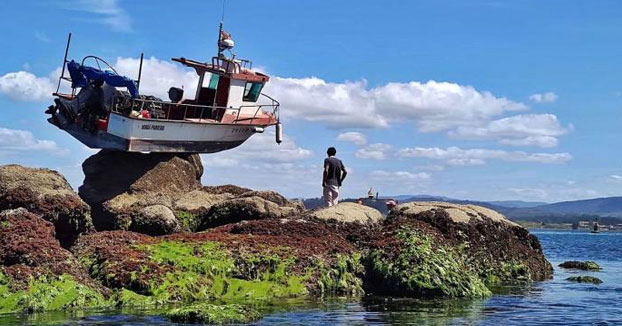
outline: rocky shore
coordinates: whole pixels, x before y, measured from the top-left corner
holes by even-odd
[[[423,298],[434,297],[482,297],[490,295],[496,285],[523,284],[551,277],[553,269],[544,256],[538,240],[525,229],[494,211],[477,206],[430,202],[398,205],[385,217],[373,208],[345,202],[333,208],[309,211],[298,201],[292,201],[273,191],[258,191],[230,185],[202,186],[200,180],[204,170],[198,155],[146,154],[101,151],[83,162],[84,182],[77,195],[62,176],[55,171],[10,165],[0,167],[0,313],[74,309],[127,307],[146,308],[176,303],[189,306],[169,312],[170,318],[186,322],[205,315],[213,321],[230,320],[225,312],[230,310],[239,315],[248,315],[245,304],[251,303],[255,306],[282,298],[301,297],[385,295]],[[227,310],[218,305],[234,304]],[[212,310],[220,317],[208,316]]]

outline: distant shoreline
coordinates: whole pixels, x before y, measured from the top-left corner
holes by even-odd
[[[566,231],[570,230],[580,232],[590,233],[590,229],[585,228],[573,229],[570,223],[543,223],[528,221],[514,221],[525,228],[531,230],[537,229],[554,230],[562,230]],[[622,232],[622,230],[616,230],[600,229],[600,233],[618,232]]]

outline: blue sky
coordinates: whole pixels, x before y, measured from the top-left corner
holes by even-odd
[[[622,184],[621,154],[618,150],[622,127],[619,111],[622,107],[622,38],[621,1],[259,1],[227,0],[224,23],[236,42],[235,52],[273,77],[265,91],[281,100],[286,142],[277,147],[270,132],[253,138],[236,150],[202,156],[206,169],[204,184],[234,183],[260,189],[275,189],[290,197],[320,197],[321,166],[327,147],[333,145],[351,172],[341,192],[346,196],[363,196],[370,186],[385,195],[428,194],[483,200],[514,199],[552,201],[619,195]],[[177,55],[207,61],[214,53],[222,1],[101,1],[81,0],[59,1],[8,1],[0,2],[0,113],[0,164],[14,163],[60,170],[76,189],[82,182],[81,162],[94,152],[46,122],[44,111],[50,101],[50,89],[54,89],[68,31],[74,32],[70,57],[78,59],[90,53],[103,57],[130,76],[137,70],[137,59],[142,51],[149,60],[145,66],[143,92],[163,95],[171,85],[191,87],[192,73],[166,61]]]

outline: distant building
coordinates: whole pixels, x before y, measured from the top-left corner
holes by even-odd
[[[591,224],[591,222],[589,221],[580,221],[578,222],[579,224],[579,228],[590,228]]]

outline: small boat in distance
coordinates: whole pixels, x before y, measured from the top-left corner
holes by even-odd
[[[598,221],[597,217],[596,219],[593,223],[592,230],[589,232],[594,233],[600,233]]]
[[[169,102],[153,96],[139,94],[141,81],[143,58],[141,53],[138,79],[134,80],[118,74],[115,69],[104,60],[95,56],[87,56],[79,63],[67,60],[71,37],[69,33],[61,74],[53,104],[45,112],[51,115],[48,121],[89,147],[136,152],[173,152],[212,153],[234,148],[240,145],[256,133],[262,133],[268,126],[276,126],[276,142],[281,143],[282,132],[279,116],[279,102],[261,91],[271,77],[253,70],[251,61],[225,56],[224,50],[232,50],[234,43],[230,35],[223,30],[221,21],[219,30],[218,53],[209,63],[179,57],[171,60],[194,69],[199,78],[196,93],[185,98],[183,88],[172,87],[168,90]],[[59,92],[62,81],[71,82],[71,94],[63,94]],[[93,62],[98,68],[86,66],[87,61]],[[67,69],[69,76],[64,76]]]

